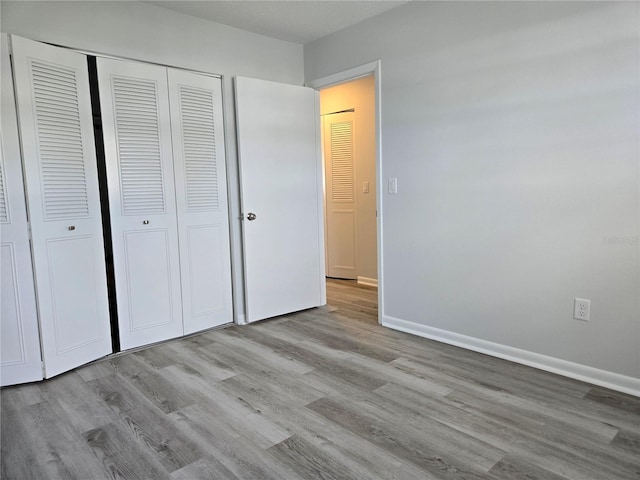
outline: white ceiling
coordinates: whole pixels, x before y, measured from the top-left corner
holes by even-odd
[[[145,2],[182,13],[271,37],[301,44],[307,43],[350,26],[406,3],[407,0],[299,0],[295,1],[263,0],[234,0],[230,1],[206,0],[193,1],[189,0],[163,0]]]

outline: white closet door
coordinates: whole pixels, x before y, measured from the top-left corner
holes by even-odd
[[[220,79],[174,69],[168,69],[169,90],[179,235],[184,333],[188,334],[208,328],[232,322],[231,276],[224,140]]]
[[[100,58],[97,63],[107,169],[110,211],[112,228],[115,277],[121,347],[127,349],[183,335],[175,196],[166,67]]]
[[[3,33],[1,41],[1,60],[0,64],[1,80],[0,177],[0,307],[0,342],[0,386],[42,380],[40,344],[26,209],[13,86],[8,48],[8,37]]]
[[[20,38],[12,37],[19,119],[23,149],[26,185],[32,233],[33,255],[40,317],[41,335],[46,377],[50,377],[112,352],[108,306],[105,264],[92,117],[86,56],[81,54]]]
[[[326,189],[325,195],[326,201],[326,233],[327,277],[350,279],[357,279],[357,198],[355,188],[355,173],[356,168],[354,150],[354,122],[355,116],[353,112],[331,114],[323,116],[323,127]]]

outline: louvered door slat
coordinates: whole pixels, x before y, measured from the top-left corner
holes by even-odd
[[[37,60],[31,60],[30,65],[31,69],[36,126],[38,136],[42,174],[42,187],[45,218],[51,220],[70,219],[89,215],[89,202],[87,196],[86,176],[77,90],[76,71],[60,66],[49,65]],[[76,190],[79,195],[69,196],[54,185],[56,176],[64,176],[70,169],[84,174],[67,178],[67,187]]]
[[[40,95],[41,101],[39,103],[39,114],[44,117],[52,117],[76,126],[81,118],[78,116],[77,107],[73,103],[73,97],[54,99],[50,96],[49,97],[45,96],[48,92],[43,91],[41,97]]]
[[[354,166],[352,136],[352,122],[338,122],[331,124],[330,132],[331,138],[332,189],[331,191],[333,201],[342,202],[352,202],[354,198]]]
[[[63,102],[67,100],[76,98],[76,85],[74,77],[62,78],[56,82],[49,74],[35,74],[33,65],[32,70],[32,76],[34,83],[34,92],[42,92],[49,95],[48,100],[52,102],[58,101]]]
[[[216,157],[216,133],[214,123],[214,109],[212,92],[180,85],[179,90],[180,116],[181,120],[186,178],[187,210],[215,210],[219,209],[218,186],[218,171]]]
[[[130,215],[165,213],[165,200],[160,147],[157,91],[155,82],[141,79],[132,79],[116,76],[112,80],[120,173],[122,205],[123,214]],[[146,172],[145,176],[132,174],[132,172],[141,169]]]

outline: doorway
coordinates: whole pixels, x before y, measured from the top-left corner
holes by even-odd
[[[320,90],[320,110],[322,118],[323,159],[325,183],[324,194],[325,218],[325,243],[326,275],[330,278],[353,280],[368,286],[377,286],[376,189],[376,164],[375,79],[373,73],[363,77],[328,87]]]
[[[331,88],[341,86],[366,77],[373,81],[373,97],[370,104],[374,107],[368,118],[374,123],[373,149],[374,169],[373,181],[369,181],[369,198],[374,198],[375,204],[374,212],[376,229],[375,235],[376,267],[374,277],[367,277],[373,279],[369,286],[357,282],[358,278],[348,281],[357,287],[375,289],[375,296],[377,303],[375,314],[379,324],[384,313],[384,282],[382,254],[383,248],[383,235],[382,188],[381,146],[380,142],[381,134],[381,127],[380,106],[381,101],[380,62],[379,60],[307,82],[307,86],[320,90],[320,96]],[[338,106],[327,107],[327,112],[321,110],[322,113],[331,113],[336,111],[353,109],[355,114],[356,108],[351,106],[336,107]],[[327,286],[329,291],[332,282],[343,282],[339,280],[328,280]],[[366,276],[360,275],[360,282],[366,282]],[[359,185],[362,190],[366,189],[367,185],[363,183]],[[325,181],[325,195],[327,190]]]

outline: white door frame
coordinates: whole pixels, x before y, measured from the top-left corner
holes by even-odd
[[[384,310],[383,281],[383,265],[382,258],[383,232],[382,195],[385,190],[383,190],[381,147],[381,79],[380,75],[381,65],[381,61],[379,60],[373,62],[358,66],[304,83],[307,86],[318,90],[328,87],[347,82],[372,74],[374,75],[375,87],[375,131],[376,153],[376,200],[377,222],[377,265],[378,287],[378,323],[382,325],[382,319]]]

